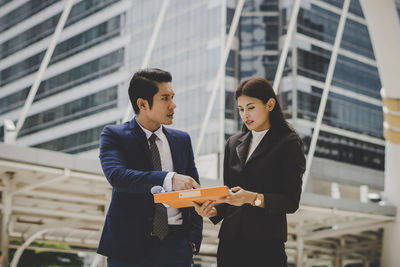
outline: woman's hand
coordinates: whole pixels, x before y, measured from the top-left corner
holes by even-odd
[[[257,195],[257,193],[247,191],[238,186],[236,187],[231,188],[232,194],[222,199],[225,202],[231,205],[237,206],[241,206],[245,204],[249,204],[253,205],[255,199]]]
[[[216,201],[206,201],[201,205],[195,202],[193,202],[196,212],[201,216],[206,218],[213,217],[217,215],[217,211],[215,207],[214,208],[215,202]]]

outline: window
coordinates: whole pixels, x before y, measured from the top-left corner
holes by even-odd
[[[99,144],[99,140],[102,129],[107,125],[100,126],[83,131],[67,136],[56,139],[40,144],[34,145],[34,147],[56,151],[74,154],[86,151],[97,148]]]
[[[38,24],[24,32],[8,40],[0,45],[0,59],[4,58],[52,34],[54,31],[61,15],[60,13]],[[73,6],[70,13],[65,26],[66,28],[81,19],[90,15],[104,8],[113,3],[119,0],[99,0],[95,1],[91,0],[83,0]],[[37,0],[40,2],[47,2],[45,1],[41,1]]]
[[[8,29],[27,18],[37,13],[56,2],[58,1],[54,0],[45,0],[47,1],[39,0],[31,0],[26,3],[18,7],[7,14],[0,18],[0,33]]]
[[[340,128],[356,132],[365,134],[379,138],[383,138],[383,130],[382,126],[383,118],[381,107],[370,104],[337,94],[331,92],[328,99],[323,119],[323,123]],[[313,92],[309,93],[298,90],[298,117],[309,120],[315,120],[318,112],[322,90],[318,88],[313,88]]]
[[[23,126],[19,133],[19,137],[29,134],[61,124],[97,113],[117,106],[117,86],[115,86],[96,93],[76,100],[31,116],[27,117]]]
[[[124,49],[122,48],[102,57],[89,62],[48,79],[41,83],[35,97],[34,102],[44,98],[69,89],[79,85],[117,71],[123,64]],[[30,86],[15,93],[0,99],[0,115],[20,107],[24,104],[26,98],[29,92]]]
[[[50,63],[50,65],[78,53],[83,50],[87,49],[99,43],[118,35],[120,31],[120,15],[111,19],[69,39],[57,45],[52,56]],[[0,87],[15,80],[38,70],[42,60],[46,51],[41,52],[5,69],[0,72]]]
[[[331,159],[342,162],[370,168],[380,170],[384,170],[385,152],[384,146],[369,143],[354,139],[333,134],[321,131],[317,142],[317,146],[315,152],[315,156],[325,158]],[[303,139],[307,153],[310,146],[311,136],[305,136]]]

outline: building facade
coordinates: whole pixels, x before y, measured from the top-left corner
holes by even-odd
[[[18,144],[72,153],[77,153],[98,147],[98,132],[105,124],[117,121],[116,111],[121,104],[118,95],[119,85],[124,79],[124,56],[127,39],[123,34],[124,10],[127,3],[112,0],[96,1],[83,0],[75,2],[41,83],[25,122],[18,136]],[[17,120],[56,26],[66,2],[58,1],[3,1],[0,11],[2,23],[0,36],[1,80],[0,114],[2,123],[4,119]]]
[[[99,136],[104,125],[121,122],[129,103],[127,89],[132,74],[141,67],[162,2],[158,1],[76,0],[24,124],[18,136],[18,144],[93,157],[97,157]],[[364,181],[362,177],[348,177],[350,172],[344,172],[337,177],[323,175],[309,184],[309,191],[314,186],[328,194],[333,181],[354,186],[352,192],[358,191],[358,185],[368,185],[373,190],[383,190],[384,148],[382,129],[383,118],[379,91],[381,86],[367,26],[358,0],[352,0],[343,36],[316,151],[317,165],[329,162],[344,163],[343,168],[364,167],[371,172],[371,177],[379,173],[374,182]],[[173,127],[189,132],[196,147],[224,48],[224,44],[235,11],[236,1],[173,1],[169,3],[148,66],[166,69],[172,73],[177,107]],[[242,78],[258,75],[273,81],[292,10],[292,2],[275,0],[246,0],[241,18],[225,68],[223,82],[219,85],[217,96],[199,153],[199,168],[203,177],[219,181],[221,161],[225,139],[238,131],[241,124],[234,98],[235,87]],[[284,70],[279,95],[286,116],[303,137],[307,148],[310,141],[341,12],[343,0],[303,0],[301,4],[295,32]],[[17,121],[64,6],[64,2],[54,1],[17,0],[0,2],[0,127],[5,119]],[[0,129],[0,138],[3,138],[3,128]]]
[[[317,144],[315,156],[324,159],[325,164],[333,161],[339,163],[350,170],[354,166],[361,166],[375,174],[379,173],[376,183],[370,183],[367,178],[353,179],[347,171],[326,177],[313,177],[309,190],[328,193],[331,182],[339,182],[346,186],[355,186],[351,192],[359,191],[358,186],[364,184],[375,190],[381,190],[383,186],[383,177],[385,150],[385,143],[383,139],[383,117],[380,93],[381,85],[368,30],[359,1],[351,0],[346,22],[328,99]],[[301,2],[295,33],[293,37],[279,90],[279,95],[285,114],[301,135],[308,149],[311,139],[335,38],[344,0],[306,0]],[[273,80],[282,45],[286,37],[286,33],[293,7],[292,1],[255,1],[247,1],[241,22],[240,37],[240,78],[257,75]]]
[[[129,104],[127,92],[128,83],[134,71],[140,68],[161,6],[159,1],[77,0],[74,4],[51,60],[22,129],[18,136],[18,144],[71,153],[83,153],[89,151],[93,157],[98,146],[99,133],[104,125],[121,122],[125,109]],[[173,76],[173,87],[176,92],[177,111],[174,127],[188,131],[195,141],[198,136],[217,70],[225,36],[226,3],[219,1],[203,1],[189,2],[171,1],[164,19],[148,66],[163,68],[171,72]],[[0,126],[6,118],[16,121],[27,96],[64,6],[60,1],[23,1],[2,1],[0,8],[0,59]],[[236,115],[233,109],[226,110],[221,101],[225,96],[219,93],[200,154],[213,153],[218,145],[219,136],[223,136],[220,124],[224,111],[230,114],[228,120],[233,127],[228,132],[232,135],[236,130]],[[236,66],[230,66],[227,70],[227,76],[232,76]],[[1,128],[1,139],[4,132]]]
[[[154,26],[164,1],[156,0],[75,0],[66,24],[17,140],[17,144],[97,158],[100,132],[106,124],[121,123],[129,102],[127,90],[132,74],[142,66]],[[381,85],[367,26],[358,0],[352,0],[345,27],[315,155],[307,191],[311,193],[355,200],[361,199],[361,187],[377,193],[383,190],[384,178],[385,146],[382,127],[383,118],[380,91]],[[173,127],[189,132],[195,148],[197,143],[223,54],[225,41],[233,18],[237,1],[208,0],[190,1],[171,0],[161,26],[148,66],[166,69],[172,73],[177,107]],[[273,81],[293,8],[293,1],[281,0],[246,0],[225,68],[224,76],[218,88],[217,96],[199,153],[198,164],[203,184],[222,184],[221,165],[225,140],[240,129],[241,124],[234,98],[235,88],[241,79],[251,76],[261,76]],[[279,90],[279,97],[286,116],[303,138],[307,150],[310,142],[344,0],[302,0],[295,30]],[[64,7],[66,1],[14,0],[0,0],[0,142],[4,139],[3,126],[5,118],[17,121]],[[396,1],[400,15],[400,4]]]

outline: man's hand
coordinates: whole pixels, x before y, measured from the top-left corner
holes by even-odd
[[[192,177],[175,173],[173,177],[172,178],[172,187],[173,191],[185,190],[190,189],[196,188],[200,188],[200,186]]]
[[[231,188],[231,191],[234,193],[221,199],[223,201],[231,205],[237,206],[241,206],[244,204],[252,204],[256,198],[257,194],[253,192],[247,191],[238,186],[236,187]]]
[[[201,216],[206,218],[213,217],[217,215],[217,211],[215,207],[214,208],[215,201],[207,201],[201,205],[195,202],[193,202],[196,212]]]

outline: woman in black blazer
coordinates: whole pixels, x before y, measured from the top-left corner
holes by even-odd
[[[273,89],[268,81],[262,78],[251,78],[240,82],[235,94],[241,118],[244,122],[243,131],[229,138],[226,145],[224,163],[224,184],[231,188],[233,194],[222,200],[226,203],[214,205],[214,202],[207,202],[200,206],[195,204],[196,211],[203,217],[208,217],[215,224],[223,220],[219,234],[219,243],[217,255],[218,267],[232,267],[267,266],[276,267],[287,266],[287,260],[284,243],[287,239],[287,229],[286,214],[295,212],[299,206],[302,182],[302,176],[305,170],[305,160],[302,142],[298,135],[287,123]]]

